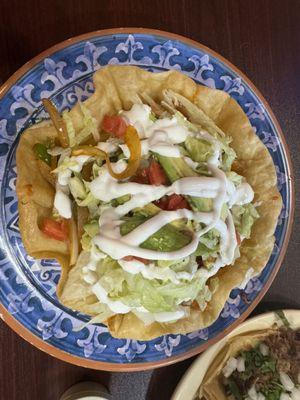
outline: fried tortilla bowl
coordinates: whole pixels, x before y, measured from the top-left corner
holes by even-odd
[[[240,249],[241,255],[234,263],[221,269],[217,274],[220,284],[204,311],[192,308],[189,316],[174,323],[153,323],[147,326],[132,313],[115,315],[107,320],[109,331],[114,337],[147,340],[166,334],[187,333],[211,325],[218,317],[232,289],[241,285],[245,279],[249,266],[253,268],[255,275],[259,274],[267,263],[274,245],[274,233],[282,204],[282,200],[277,188],[277,178],[274,164],[267,149],[254,132],[246,115],[239,106],[227,93],[198,85],[185,75],[176,71],[153,73],[131,66],[108,66],[95,73],[94,78],[95,93],[84,103],[100,126],[104,115],[112,115],[123,109],[127,110],[142,97],[146,99],[154,99],[158,104],[167,97],[190,121],[199,124],[209,131],[210,124],[216,124],[219,129],[232,138],[231,146],[237,154],[237,160],[234,165],[234,170],[245,177],[255,192],[255,201],[258,205],[257,210],[260,216],[256,221],[252,229],[251,238],[243,241]],[[57,133],[52,123],[48,121],[37,124],[28,129],[22,134],[17,151],[17,193],[19,201],[19,225],[26,251],[34,258],[56,258],[63,268],[57,291],[60,301],[67,307],[94,316],[95,312],[93,306],[98,300],[80,276],[81,267],[80,262],[71,267],[69,249],[66,243],[52,239],[42,233],[39,227],[41,219],[52,214],[55,190],[49,169],[38,161],[32,147],[43,138],[56,139]],[[82,112],[78,104],[69,113],[77,134],[82,128]],[[185,106],[185,98],[191,101],[195,106],[193,110],[187,110]]]

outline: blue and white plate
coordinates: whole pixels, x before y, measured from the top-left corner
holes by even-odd
[[[293,211],[293,195],[290,166],[290,160],[281,130],[269,106],[251,82],[230,63],[209,49],[186,38],[164,32],[139,29],[120,29],[99,31],[66,41],[50,49],[38,56],[16,72],[0,90],[0,173],[1,195],[0,253],[0,312],[4,320],[23,337],[44,351],[68,362],[92,368],[112,370],[135,370],[152,368],[174,362],[198,353],[220,338],[225,330],[232,329],[248,315],[269,287],[281,263],[289,236]],[[38,118],[45,116],[41,103],[41,97],[51,97],[61,111],[72,106],[79,100],[83,101],[93,93],[92,75],[94,71],[108,64],[135,65],[156,72],[174,69],[181,71],[201,84],[226,91],[238,102],[248,116],[255,131],[267,147],[276,166],[278,185],[284,204],[276,230],[276,241],[272,255],[262,274],[249,282],[244,290],[237,289],[233,290],[218,320],[208,328],[185,335],[167,335],[148,342],[113,338],[104,325],[91,325],[79,331],[74,331],[87,317],[66,308],[59,303],[55,291],[60,273],[60,266],[52,260],[35,260],[27,255],[22,243],[18,226],[17,196],[15,191],[16,175],[15,153],[20,133]]]

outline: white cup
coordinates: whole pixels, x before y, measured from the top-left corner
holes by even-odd
[[[81,382],[76,384],[71,387],[61,396],[59,400],[110,400],[111,398],[106,388],[102,385],[98,383],[94,382]]]

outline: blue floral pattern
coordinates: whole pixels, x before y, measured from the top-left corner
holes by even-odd
[[[289,168],[285,155],[285,151],[272,119],[261,100],[244,81],[228,65],[211,54],[196,47],[190,46],[179,40],[171,40],[160,35],[128,34],[121,34],[93,37],[88,41],[75,43],[51,55],[38,63],[18,80],[6,93],[0,103],[0,174],[1,196],[0,253],[0,301],[9,312],[34,335],[63,351],[82,358],[113,363],[147,363],[179,355],[191,350],[216,336],[244,313],[266,283],[278,259],[290,216],[290,191]],[[112,338],[104,325],[84,325],[88,320],[87,316],[68,310],[58,302],[55,292],[60,273],[60,267],[52,260],[35,260],[28,256],[23,247],[18,226],[17,200],[15,191],[16,173],[15,152],[20,132],[39,118],[46,117],[41,102],[41,97],[51,97],[61,111],[72,106],[79,100],[83,101],[94,92],[92,80],[92,72],[108,64],[126,64],[137,65],[155,72],[172,69],[180,70],[199,83],[226,91],[237,101],[247,114],[257,134],[266,145],[276,165],[278,184],[284,204],[276,231],[276,241],[273,252],[267,266],[261,275],[250,280],[244,289],[235,289],[228,300],[218,320],[211,327],[184,335],[167,335],[148,342]]]
[[[155,344],[155,348],[158,352],[162,352],[168,357],[170,357],[172,355],[174,347],[176,347],[180,344],[181,338],[181,336],[179,335],[165,335],[167,336],[163,336],[161,340],[158,344]]]

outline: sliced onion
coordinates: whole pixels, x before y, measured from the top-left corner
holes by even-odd
[[[69,147],[69,139],[67,130],[63,119],[60,115],[55,106],[52,102],[51,100],[44,98],[43,97],[42,102],[45,108],[48,113],[55,128],[57,130],[58,136],[59,141],[62,147],[66,148]]]
[[[124,138],[125,143],[130,151],[130,155],[127,166],[121,173],[117,173],[113,170],[108,154],[96,147],[86,145],[77,147],[76,149],[72,150],[72,156],[86,155],[104,158],[110,175],[116,179],[120,179],[120,180],[128,178],[135,174],[139,166],[141,158],[141,145],[140,140],[138,134],[136,130],[133,126],[128,126],[125,133]]]

